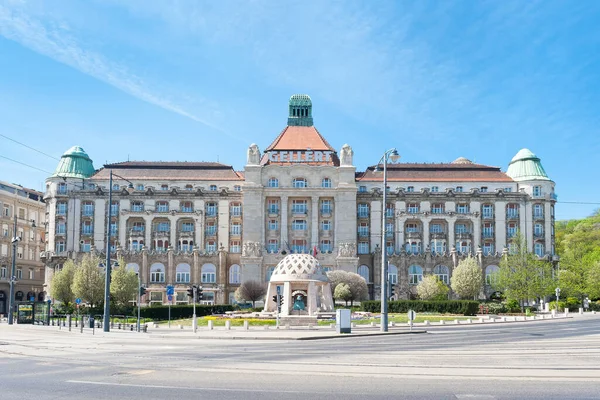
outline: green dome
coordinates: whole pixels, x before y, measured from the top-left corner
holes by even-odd
[[[295,94],[290,97],[289,104],[291,106],[312,106],[312,102],[310,97],[308,95],[304,94]]]
[[[507,175],[516,181],[541,180],[550,180],[547,175],[543,167],[539,158],[532,152],[528,149],[521,149],[513,158],[509,164],[507,171]]]
[[[85,179],[93,175],[95,171],[92,161],[84,150],[78,146],[74,146],[63,154],[59,163],[52,177],[75,178]]]

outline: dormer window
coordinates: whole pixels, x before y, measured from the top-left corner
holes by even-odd
[[[268,183],[268,187],[272,188],[276,188],[279,187],[279,182],[277,178],[271,177],[273,178],[269,178]]]
[[[163,184],[162,186],[161,184],[160,190],[163,191],[167,191],[169,190],[169,186],[167,184]]]
[[[455,190],[456,193],[462,193],[463,191],[463,187],[461,186],[457,186]]]
[[[188,191],[192,191],[193,189],[193,185],[189,184],[185,185],[185,190]]]
[[[306,188],[307,186],[307,182],[305,178],[295,178],[293,181],[293,187],[296,188]]]
[[[414,193],[414,186],[409,186],[406,188],[406,192],[412,193],[413,191]]]
[[[139,191],[143,191],[144,189],[144,185],[142,184],[137,184],[136,186],[136,190]]]
[[[217,191],[217,185],[210,185],[209,190],[212,191]]]

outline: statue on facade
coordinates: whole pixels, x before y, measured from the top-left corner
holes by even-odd
[[[262,250],[260,242],[256,242],[248,241],[244,243],[242,249],[242,256],[249,257],[261,257],[262,254]]]
[[[352,148],[348,144],[344,144],[341,150],[341,158],[340,160],[341,166],[352,166],[353,164],[353,152]]]
[[[340,243],[338,250],[338,257],[354,257],[356,253],[356,247],[354,243],[350,242],[345,242],[347,243]]]
[[[253,143],[249,147],[247,151],[247,164],[250,165],[259,165],[260,163],[260,151],[257,145]]]

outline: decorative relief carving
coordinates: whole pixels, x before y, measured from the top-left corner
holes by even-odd
[[[355,257],[356,255],[356,247],[355,243],[351,242],[347,242],[345,243],[340,243],[338,249],[338,257]]]
[[[257,242],[247,241],[243,243],[242,256],[249,257],[261,257],[262,255],[262,247],[260,243],[261,242]]]

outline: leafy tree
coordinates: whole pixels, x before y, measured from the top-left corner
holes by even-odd
[[[102,302],[103,302],[104,296],[105,274],[103,269],[98,266],[102,263],[102,259],[91,254],[85,254],[82,259],[81,262],[76,269],[73,280],[73,292],[76,297],[81,298],[83,302],[88,303],[92,307],[96,306]]]
[[[68,259],[63,265],[62,269],[56,272],[51,280],[50,293],[52,297],[67,306],[75,301],[75,296],[72,289],[76,267],[73,260]]]
[[[549,261],[541,260],[535,255],[527,252],[525,238],[518,232],[513,240],[514,246],[513,252],[505,256],[500,263],[499,270],[496,277],[493,281],[493,289],[503,292],[507,298],[515,299],[519,301],[522,311],[524,308],[524,304],[527,300],[542,298],[553,293],[557,283],[552,265]]]
[[[349,286],[348,285],[344,283],[339,283],[335,288],[334,294],[333,297],[337,300],[341,300],[345,301],[345,305],[347,306],[348,305],[348,301],[352,298],[352,293]]]
[[[128,306],[130,301],[137,301],[138,286],[138,275],[132,270],[128,270],[123,259],[120,259],[118,267],[112,269],[110,286],[111,300],[121,306]]]
[[[368,298],[368,287],[365,279],[358,274],[341,270],[339,270],[326,272],[334,294],[336,288],[340,283],[344,283],[349,286],[352,296],[349,300],[350,300],[352,307],[354,301],[360,301]]]
[[[590,298],[595,299],[600,298],[600,262],[596,262],[587,272],[586,279],[586,283],[587,293]]]
[[[249,280],[242,283],[236,291],[234,295],[236,300],[239,302],[251,301],[253,309],[255,306],[255,302],[263,299],[267,292],[266,286],[261,282],[257,280]]]
[[[417,286],[417,293],[420,299],[425,300],[446,300],[448,297],[449,288],[441,281],[437,275],[425,275],[422,280]]]
[[[482,271],[478,264],[476,259],[470,256],[459,262],[452,275],[451,286],[452,290],[464,299],[475,299],[482,287],[483,282],[482,275]]]

